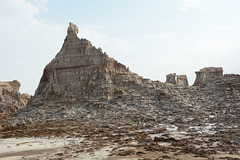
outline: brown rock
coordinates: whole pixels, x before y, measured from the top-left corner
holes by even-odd
[[[13,89],[19,91],[19,89],[21,85],[22,84],[18,81],[16,80],[11,81],[13,82],[9,82],[10,86],[12,86]]]
[[[232,87],[240,91],[240,75],[236,74],[224,74],[224,78],[223,76],[224,81],[229,83],[229,85],[230,83]]]
[[[176,73],[171,73],[167,75],[166,76],[166,82],[173,84],[176,84]]]
[[[85,145],[85,149],[80,146],[81,150],[92,152],[102,146],[113,145],[117,145],[117,152],[122,147],[144,147],[145,151],[162,152],[175,152],[179,149],[186,153],[192,153],[203,156],[210,155],[206,148],[199,149],[191,146],[183,147],[190,143],[194,146],[200,144],[204,147],[216,147],[220,150],[224,149],[229,151],[231,146],[228,144],[237,145],[239,141],[239,130],[238,123],[240,98],[239,97],[239,75],[233,75],[214,78],[213,83],[209,83],[203,87],[185,87],[142,78],[142,77],[132,72],[122,64],[111,58],[99,48],[94,47],[89,40],[77,38],[77,34],[71,24],[69,32],[60,51],[50,63],[46,66],[38,87],[34,95],[29,101],[27,106],[14,113],[12,119],[7,119],[7,124],[0,124],[4,129],[15,127],[18,131],[10,133],[9,132],[3,133],[3,136],[14,136],[18,135],[33,136],[45,136],[49,135],[62,136],[66,134],[71,137],[85,137],[84,143],[91,139],[91,143]],[[215,72],[210,69],[203,69],[198,78],[201,83],[211,79],[212,76],[219,76]],[[178,76],[178,84],[187,85],[187,77],[183,76]],[[176,83],[176,74],[172,74],[167,81],[172,83]],[[126,148],[118,155],[130,155],[135,153],[129,152]],[[12,95],[11,91],[3,90],[4,95]],[[210,135],[215,138],[214,142],[208,141]],[[153,139],[150,134],[158,133],[157,137]],[[8,110],[14,110],[16,105],[11,105]],[[159,142],[170,142],[161,146]],[[224,141],[224,136],[229,138]],[[230,126],[227,130],[225,126]],[[19,97],[15,96],[15,100]],[[225,134],[228,130],[229,134]]]
[[[188,86],[188,82],[187,77],[186,75],[177,75],[177,85],[182,86]]]
[[[79,31],[77,26],[71,22],[70,21],[69,26],[67,32],[67,34],[74,33],[74,34],[78,34]]]
[[[196,77],[195,81],[193,85],[196,86],[201,86],[210,82],[211,82],[215,80],[215,78],[219,77],[223,77],[223,71],[222,67],[208,67],[204,68],[199,71],[195,72],[196,73]]]
[[[119,150],[118,154],[116,155],[123,156],[128,156],[136,154],[135,153],[135,151],[130,149],[131,150]]]
[[[96,99],[96,97],[107,99],[111,98],[115,90],[113,86],[114,82],[113,76],[117,74],[126,73],[128,69],[123,65],[119,63],[112,58],[108,57],[105,53],[102,53],[102,50],[92,46],[91,42],[85,39],[79,39],[76,34],[69,34],[74,31],[78,28],[71,23],[68,29],[68,34],[65,39],[61,50],[51,62],[46,66],[35,96],[33,100],[40,96],[45,96],[42,98],[52,99],[56,99],[59,97],[83,99]]]
[[[28,101],[29,97],[29,95],[27,94],[22,94],[22,96],[19,92],[19,90],[21,83],[16,80],[9,82],[0,82],[0,112],[1,114],[0,119],[3,119],[12,112],[16,112],[19,109],[25,106]]]

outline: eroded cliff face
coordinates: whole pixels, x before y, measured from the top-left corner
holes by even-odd
[[[177,85],[182,86],[189,86],[188,82],[187,77],[186,75],[177,75]]]
[[[187,77],[186,75],[177,75],[176,77],[176,73],[171,73],[167,75],[166,76],[166,83],[169,83],[174,85],[183,86],[188,86],[188,82]],[[177,76],[177,80],[176,78]]]
[[[194,72],[196,73],[196,77],[195,81],[193,85],[196,86],[202,86],[210,82],[213,82],[216,78],[221,77],[223,77],[223,68],[221,67],[206,67],[202,69],[199,71]]]
[[[176,73],[171,73],[167,75],[166,76],[166,82],[172,84],[176,84]]]
[[[239,86],[240,80],[238,75],[230,75],[222,76],[222,68],[205,68],[197,72],[197,78],[194,86],[188,86],[187,75],[178,75],[176,80],[176,74],[171,74],[167,75],[167,83],[146,79],[132,72],[122,64],[111,58],[99,48],[94,47],[91,42],[85,39],[81,39],[77,37],[78,29],[76,25],[70,23],[65,40],[60,51],[50,63],[45,68],[38,87],[34,95],[29,101],[28,106],[15,114],[18,117],[27,119],[30,118],[32,123],[44,122],[42,119],[53,121],[63,117],[64,119],[73,118],[77,121],[82,118],[87,120],[87,117],[83,118],[85,114],[83,108],[92,112],[102,108],[106,112],[105,119],[100,120],[102,123],[108,119],[116,119],[116,112],[120,109],[124,116],[117,118],[126,121],[131,119],[134,123],[141,119],[149,118],[153,119],[165,113],[165,109],[170,107],[172,112],[179,110],[184,113],[187,107],[195,107],[204,109],[205,106],[212,107],[229,99],[229,103],[232,98],[232,107],[239,103]],[[14,124],[23,122],[16,119]],[[134,112],[130,114],[133,110],[128,111],[134,108]],[[148,116],[144,114],[139,114],[146,112]],[[183,117],[192,115],[182,115]],[[229,85],[231,81],[230,90]],[[32,113],[27,115],[25,113]]]
[[[140,93],[136,94],[143,94],[145,90],[142,86],[151,80],[146,80],[136,74],[131,72],[122,64],[111,58],[99,48],[92,46],[91,42],[85,39],[79,39],[77,36],[77,32],[69,30],[72,30],[70,25],[68,31],[68,34],[60,51],[50,63],[45,67],[44,72],[37,89],[35,95],[31,100],[30,104],[38,106],[47,103],[52,100],[60,100],[58,99],[69,101],[69,99],[76,101],[86,101],[97,100],[101,101],[108,100],[120,96],[126,92],[129,93],[131,88],[138,88]],[[143,90],[139,89],[142,87]]]
[[[15,81],[7,82],[0,82],[0,120],[6,118],[10,113],[15,112],[19,109],[25,106],[28,101],[28,100],[30,97],[30,95],[26,94],[21,94],[19,93],[19,89],[21,85],[19,81],[13,80]]]

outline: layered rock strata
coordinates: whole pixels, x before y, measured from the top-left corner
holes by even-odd
[[[201,86],[206,84],[207,83],[214,81],[216,78],[224,76],[223,75],[223,71],[222,67],[207,67],[202,69],[199,71],[194,72],[196,73],[196,77],[195,81],[193,85],[196,86]]]
[[[239,83],[239,79],[238,75],[229,75],[222,78],[222,68],[205,68],[197,72],[197,78],[194,86],[188,87],[187,77],[183,75],[178,76],[177,83],[175,79],[177,74],[171,74],[167,75],[167,83],[146,79],[132,72],[122,64],[111,58],[99,48],[94,47],[91,42],[85,39],[80,39],[77,37],[78,29],[74,24],[70,23],[65,40],[60,51],[50,63],[45,68],[38,87],[34,95],[29,101],[28,105],[23,109],[15,114],[19,117],[28,117],[33,120],[42,122],[43,117],[50,120],[57,119],[64,116],[65,118],[74,117],[77,122],[83,112],[79,111],[84,108],[90,111],[101,108],[108,109],[112,112],[117,108],[123,112],[128,112],[128,108],[135,108],[136,112],[128,116],[134,123],[137,119],[133,118],[137,113],[146,109],[150,118],[154,115],[157,108],[162,110],[163,108],[168,107],[182,110],[183,108],[196,106],[200,107],[223,102],[228,96],[223,91],[229,89],[229,80],[233,83],[231,86],[231,92],[236,94],[238,98]],[[208,99],[209,94],[211,98],[217,95],[223,98]],[[114,118],[115,114],[107,114],[105,115]],[[229,98],[234,98],[233,93]],[[234,102],[239,102],[236,97]],[[24,114],[30,112],[29,116]],[[204,86],[199,84],[209,84]],[[214,76],[215,80],[211,81]]]
[[[177,75],[177,80],[176,84],[180,86],[188,86],[188,82],[187,77],[186,75]]]
[[[28,100],[30,97],[31,96],[25,93],[24,94],[20,94],[19,89],[21,85],[17,80],[13,80],[15,81],[7,82],[0,82],[0,120],[6,118],[10,113],[15,112],[19,109],[25,106],[28,101]]]
[[[177,73],[171,73],[167,75],[166,76],[166,83],[169,83],[174,85],[183,86],[188,86],[188,82],[187,77],[186,75],[177,75],[175,74]],[[177,80],[176,77],[176,76],[177,76]]]
[[[71,22],[68,30],[68,34],[65,39],[61,50],[51,62],[45,67],[44,72],[37,89],[35,95],[31,101],[31,105],[38,104],[47,102],[51,100],[62,99],[74,99],[78,101],[105,100],[110,100],[114,97],[118,97],[125,93],[125,91],[134,86],[135,87],[139,86],[142,83],[143,79],[135,74],[130,72],[126,67],[118,62],[112,58],[108,57],[106,53],[103,53],[101,49],[96,47],[92,46],[91,42],[85,39],[79,39],[77,36],[77,32],[73,31]]]
[[[176,73],[171,73],[167,75],[166,76],[166,83],[176,84]]]
[[[172,74],[168,76],[167,83],[146,79],[132,72],[122,64],[111,58],[99,48],[92,46],[91,42],[85,39],[79,39],[77,36],[78,30],[75,25],[70,23],[68,34],[60,51],[52,61],[45,67],[44,72],[34,96],[30,100],[27,106],[17,111],[1,125],[3,128],[0,134],[5,137],[24,136],[60,136],[81,137],[85,141],[90,140],[90,144],[82,143],[75,144],[64,148],[71,148],[70,154],[79,154],[79,152],[93,152],[105,146],[116,146],[116,148],[112,149],[112,153],[123,155],[123,153],[117,153],[117,151],[127,147],[134,147],[141,149],[141,153],[152,151],[154,155],[161,152],[166,153],[171,153],[175,156],[181,156],[183,153],[192,154],[197,157],[203,157],[211,159],[211,155],[221,152],[230,155],[229,151],[237,155],[240,151],[240,119],[239,121],[240,113],[240,76],[232,74],[222,76],[222,69],[210,68],[205,68],[197,72],[197,77],[195,86],[187,86],[186,76],[179,76],[178,79],[180,85],[176,85],[176,74]],[[158,143],[167,141],[167,146],[163,146]]]

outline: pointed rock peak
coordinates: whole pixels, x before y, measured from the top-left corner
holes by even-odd
[[[67,32],[68,35],[72,33],[76,34],[77,35],[79,31],[78,27],[74,24],[71,22],[70,21],[69,26]]]

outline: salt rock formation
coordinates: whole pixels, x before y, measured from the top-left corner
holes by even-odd
[[[91,42],[85,39],[79,39],[77,36],[77,30],[71,22],[68,34],[60,51],[50,63],[45,68],[38,87],[34,95],[29,101],[27,106],[10,115],[13,116],[0,124],[3,128],[0,132],[0,136],[8,137],[29,136],[57,136],[70,137],[83,139],[83,143],[77,139],[77,143],[71,143],[64,147],[72,150],[61,150],[60,154],[55,154],[51,157],[44,158],[40,157],[40,159],[62,158],[77,157],[82,153],[93,153],[104,147],[113,148],[110,151],[111,155],[124,155],[121,151],[127,147],[133,148],[136,152],[134,157],[138,156],[138,149],[143,153],[149,153],[153,155],[159,152],[169,153],[174,156],[168,157],[175,159],[178,155],[182,156],[185,153],[198,157],[213,159],[212,155],[225,154],[239,154],[240,134],[239,122],[240,112],[240,75],[224,75],[222,78],[222,69],[211,68],[206,68],[197,73],[197,86],[180,86],[187,85],[187,76],[178,76],[178,85],[169,84],[172,83],[176,84],[176,74],[170,74],[169,78],[166,83],[145,79],[131,71],[123,65],[112,58],[108,57],[102,50],[92,46]],[[168,142],[168,145],[161,146],[157,143]],[[139,158],[149,158],[147,157],[136,157]]]
[[[223,71],[222,67],[206,67],[202,69],[199,70],[201,71],[196,71],[195,74],[196,72],[196,77],[195,81],[193,85],[196,86],[201,86],[213,81],[217,78],[223,77]]]
[[[13,115],[15,119],[11,119],[6,126],[20,124],[42,124],[46,127],[53,124],[67,126],[80,125],[94,128],[109,125],[114,127],[128,124],[132,126],[147,125],[154,126],[160,123],[172,123],[177,124],[178,120],[171,116],[175,116],[180,118],[179,123],[187,122],[187,119],[197,119],[195,122],[199,123],[209,117],[209,108],[219,107],[219,103],[222,106],[230,106],[235,109],[240,100],[238,87],[239,81],[238,76],[228,76],[214,80],[211,85],[197,86],[191,86],[187,87],[187,77],[182,75],[178,76],[178,85],[174,85],[144,78],[132,72],[122,64],[111,58],[99,48],[94,47],[89,40],[78,38],[77,32],[72,29],[73,24],[70,23],[69,30],[60,51],[50,63],[45,67],[39,84],[34,96],[29,101],[26,107],[19,110]],[[204,69],[199,72],[203,74],[199,79],[204,82],[210,78],[214,69]],[[167,76],[167,82],[176,83],[176,74],[171,74]],[[196,116],[200,115],[205,118],[197,118],[192,116]]]
[[[176,84],[176,73],[171,73],[167,75],[166,76],[166,81],[167,83]]]
[[[28,100],[30,97],[30,95],[26,94],[21,94],[19,93],[19,89],[21,85],[17,80],[13,80],[15,81],[7,82],[0,82],[0,120],[6,117],[12,112],[14,112],[21,108],[25,106],[28,101]]]
[[[66,102],[61,102],[62,105],[72,99],[75,103],[95,101],[101,101],[110,100],[118,97],[122,97],[132,89],[131,94],[137,95],[146,94],[146,89],[140,87],[144,84],[146,84],[151,80],[146,80],[136,74],[130,72],[128,68],[122,64],[111,58],[99,48],[92,46],[91,42],[85,39],[79,39],[77,35],[78,31],[77,27],[74,24],[70,23],[66,37],[60,51],[50,63],[46,66],[38,87],[33,98],[29,101],[29,106],[39,106],[48,103],[53,100],[59,101],[55,103],[60,103],[59,99]],[[136,88],[140,90],[135,93]]]
[[[188,82],[187,77],[186,75],[177,75],[177,83],[176,84],[180,86],[188,86]]]

